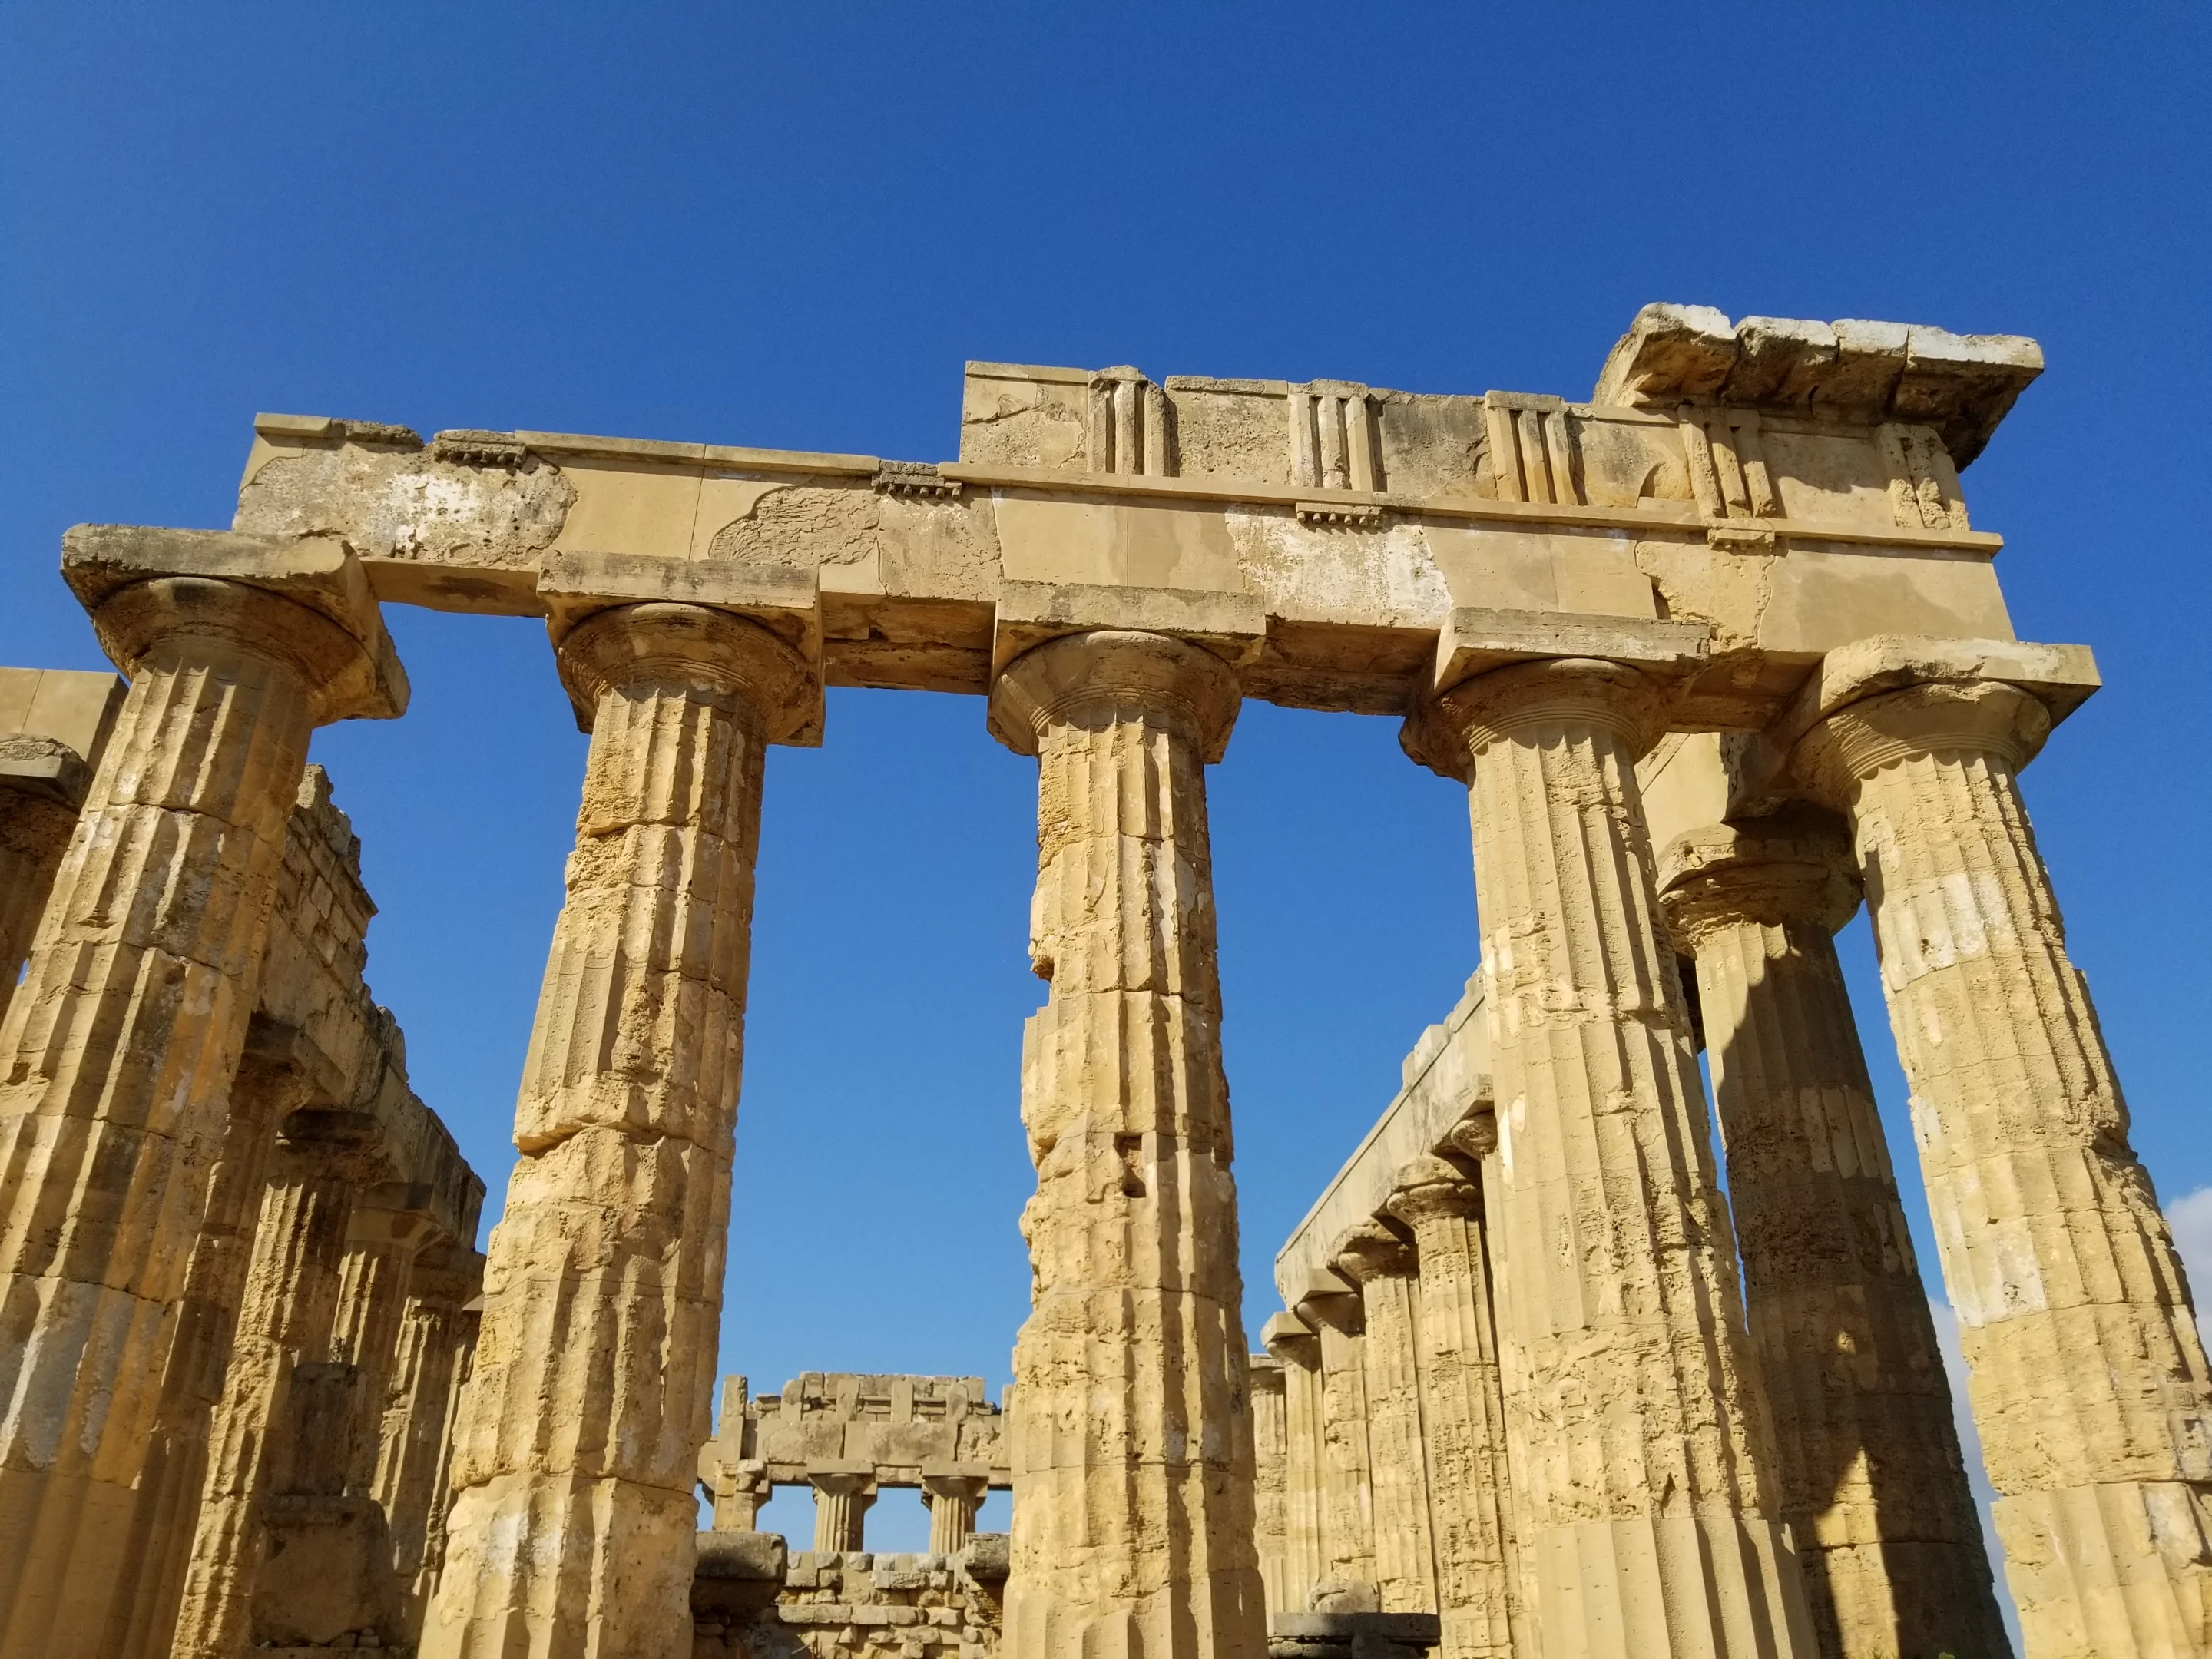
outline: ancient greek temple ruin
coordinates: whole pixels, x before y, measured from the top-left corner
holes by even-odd
[[[1956,1309],[2008,1588],[2031,1659],[2212,1654],[2212,1393],[2190,1297],[2023,807],[2018,775],[2099,681],[2087,647],[2020,641],[1959,480],[2042,363],[2028,339],[1648,307],[1604,360],[1588,401],[970,363],[954,462],[707,445],[264,416],[228,531],[82,526],[64,537],[61,568],[122,678],[23,670],[0,676],[1,1659],[217,1659],[377,1647],[442,1659],[1973,1659],[2009,1652],[1929,1316],[1931,1293]],[[1002,1401],[976,1378],[807,1373],[772,1395],[715,1377],[765,747],[823,743],[826,686],[960,693],[1039,781],[1031,961],[1048,988],[1025,1032],[1018,1102],[1038,1181],[1021,1218],[1035,1287]],[[1245,1328],[1206,793],[1245,698],[1398,721],[1407,760],[1466,787],[1480,925],[1467,984],[1276,1258],[1269,1318]],[[481,1256],[478,1182],[408,1081],[401,1035],[364,980],[369,902],[337,781],[306,763],[315,727],[405,709],[385,605],[538,618],[590,745],[566,885],[514,1115],[520,1161]],[[1917,1145],[1887,1146],[1831,939],[1868,906]],[[927,1495],[930,1550],[871,1552],[867,1506],[895,1486]],[[1935,1224],[1936,1273],[1915,1259],[1899,1195],[1916,1164]],[[777,1486],[814,1493],[811,1540],[757,1529]],[[975,1531],[990,1491],[1011,1492],[1010,1534]]]

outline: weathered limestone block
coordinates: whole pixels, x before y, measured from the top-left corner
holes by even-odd
[[[1282,1369],[1285,1474],[1283,1541],[1283,1577],[1279,1590],[1270,1585],[1269,1613],[1304,1609],[1312,1588],[1323,1581],[1325,1568],[1320,1345],[1314,1330],[1296,1315],[1286,1310],[1272,1317],[1263,1332],[1263,1343]]]
[[[1802,1582],[1772,1483],[1774,1453],[1742,1322],[1728,1214],[1719,1190],[1673,950],[1663,943],[1633,763],[1657,731],[1656,688],[1642,672],[1610,662],[1570,658],[1494,669],[1443,692],[1408,733],[1409,744],[1440,770],[1468,778],[1498,1121],[1499,1191],[1490,1220],[1511,1267],[1498,1317],[1502,1343],[1519,1352],[1528,1477],[1516,1485],[1534,1624],[1547,1650],[1590,1655],[1808,1655],[1813,1645]]]
[[[710,1532],[700,1535],[698,1570],[691,1601],[695,1622],[693,1659],[988,1659],[1000,1651],[1001,1587],[1005,1577],[1004,1534],[977,1535],[961,1553],[894,1553],[787,1552],[776,1534]]]
[[[2082,976],[2067,957],[2063,923],[2017,788],[2017,771],[2039,750],[2051,721],[2045,702],[2019,686],[1933,661],[1893,675],[1875,662],[1858,679],[1832,661],[1795,762],[1798,775],[1850,814],[1912,1112],[1947,1288],[1959,1316],[1975,1419],[1996,1498],[1996,1520],[2030,1659],[2199,1653],[2212,1646],[2211,1386],[2185,1278],[2149,1180],[2128,1143],[2128,1115]]]
[[[1339,1243],[1338,1269],[1359,1287],[1364,1330],[1360,1347],[1365,1403],[1376,1585],[1381,1612],[1433,1612],[1438,1604],[1431,1526],[1431,1492],[1425,1443],[1416,1347],[1415,1255],[1405,1241],[1378,1224],[1369,1224]]]
[[[125,1534],[159,1409],[163,1374],[250,1014],[285,826],[314,725],[342,717],[398,713],[405,687],[358,566],[341,546],[108,528],[70,532],[64,565],[109,654],[133,678],[33,944],[26,977],[0,1024],[0,1289],[7,1336],[0,1346],[0,1656],[86,1652],[105,1627],[112,1585],[76,1567],[85,1547]]]
[[[0,1019],[3,1019],[38,923],[123,695],[123,683],[112,674],[0,668]]]
[[[1427,1158],[1411,1167],[1389,1208],[1413,1232],[1419,1273],[1416,1340],[1423,1437],[1429,1478],[1442,1652],[1449,1659],[1509,1659],[1513,1652],[1516,1577],[1502,1391],[1479,1191],[1440,1158]]]
[[[648,603],[600,610],[559,637],[560,672],[579,708],[593,711],[578,834],[518,1101],[516,1140],[523,1153],[489,1248],[483,1325],[457,1437],[447,1560],[422,1650],[447,1659],[580,1642],[605,1659],[670,1659],[684,1650],[696,1527],[696,1460],[709,1435],[764,748],[802,716],[812,696],[802,661],[763,626],[698,605]]]
[[[1239,700],[1232,672],[1208,652],[1155,634],[1099,629],[1034,647],[1002,673],[992,698],[994,731],[1040,763],[1039,877],[1032,919],[1031,957],[1051,996],[1024,1032],[1023,1111],[1039,1184],[1023,1216],[1035,1277],[1032,1311],[1016,1344],[1012,1458],[1015,1505],[1006,1637],[1015,1652],[1050,1659],[1105,1651],[1256,1659],[1264,1639],[1262,1597],[1253,1541],[1252,1464],[1229,1114],[1218,1030],[1220,1014],[1202,766],[1224,744]]]
[[[1674,939],[1694,960],[1745,1281],[1749,1328],[1775,1426],[1784,1516],[1796,1533],[1820,1651],[1837,1659],[1891,1659],[1939,1652],[1996,1658],[2009,1653],[1953,1420],[1950,1393],[1831,934],[1856,911],[1860,896],[1842,826],[1824,814],[1803,811],[1741,827],[1693,830],[1673,841],[1661,857],[1662,902]]]
[[[358,1114],[307,1109],[291,1114],[273,1155],[220,1403],[213,1417],[207,1471],[171,1651],[175,1659],[234,1659],[249,1645],[262,1567],[269,1554],[271,1500],[293,1495],[340,1496],[319,1492],[321,1464],[348,1461],[350,1425],[326,1422],[325,1384],[355,1187],[380,1170],[380,1158]],[[345,1443],[327,1444],[334,1427]],[[302,1378],[318,1373],[303,1392]]]

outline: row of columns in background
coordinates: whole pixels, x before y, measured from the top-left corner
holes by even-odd
[[[516,1118],[522,1157],[490,1247],[482,1348],[459,1408],[449,1555],[424,1654],[509,1654],[575,1638],[609,1656],[680,1652],[719,1306],[763,747],[805,717],[807,665],[770,626],[691,604],[634,603],[556,625],[561,672],[593,726],[578,836]],[[1795,1653],[1813,1648],[1671,951],[1664,944],[1632,764],[1661,727],[1660,687],[1634,665],[1565,659],[1486,672],[1425,704],[1418,733],[1437,763],[1468,779],[1501,1147],[1485,1215],[1511,1270],[1496,1293],[1523,1603],[1543,1652]],[[1262,1638],[1202,768],[1224,744],[1238,690],[1220,657],[1163,635],[1101,629],[1037,646],[1000,677],[994,726],[1040,759],[1040,875],[1032,951],[1052,990],[1024,1042],[1024,1111],[1040,1184],[1024,1214],[1037,1287],[1016,1354],[1015,1527],[1006,1630],[1015,1651],[1257,1654]],[[2125,1140],[2124,1114],[2013,781],[2042,734],[2042,705],[2008,684],[1891,682],[1822,712],[1796,751],[1800,785],[1847,813],[1870,896],[2008,1558],[2033,1656],[2203,1650],[2206,1372],[2166,1228]],[[285,795],[317,720],[396,708],[387,641],[349,556],[275,585],[102,568],[79,584],[132,690],[71,855],[88,869],[50,908],[0,1042],[0,1139],[14,1170],[0,1241],[13,1339],[1,1353],[0,1531],[29,1543],[0,1593],[12,1616],[72,1565],[71,1539],[121,1520],[144,1463],[147,1388],[207,1197],[182,1150],[219,1140]],[[91,866],[143,908],[92,903]],[[99,1170],[99,1225],[73,1195]]]
[[[288,924],[354,961],[370,908],[347,854],[325,868],[308,842],[350,839],[319,769],[301,769],[316,703],[310,672],[350,648],[327,618],[237,583],[169,577],[132,585],[95,612],[111,649],[135,678],[113,716],[71,732],[99,763],[54,766],[52,739],[12,741],[0,769],[0,1136],[5,1136],[9,1402],[0,1431],[0,1651],[201,1659],[341,1636],[398,1644],[418,1625],[441,1558],[445,1460],[453,1407],[473,1344],[482,1259],[439,1224],[472,1232],[479,1187],[447,1193],[394,1182],[388,1135],[428,1117],[406,1086],[396,1030],[375,1010],[366,1051],[346,1076],[303,1033],[254,1010],[280,872],[289,864]]]
[[[807,1477],[816,1510],[812,1548],[817,1553],[864,1551],[866,1516],[879,1495],[879,1483],[873,1473],[860,1471],[815,1471]],[[945,1555],[958,1554],[974,1534],[975,1518],[989,1487],[986,1476],[924,1474],[919,1488],[931,1518],[929,1553]],[[769,1498],[769,1483],[765,1473],[732,1493],[716,1493],[714,1516],[714,1530],[749,1532],[756,1528],[759,1509]]]

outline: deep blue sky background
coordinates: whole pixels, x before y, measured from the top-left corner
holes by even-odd
[[[2028,774],[2029,802],[2136,1115],[2136,1143],[2168,1199],[2210,1184],[2206,711],[2207,14],[2201,6],[996,6],[8,7],[0,21],[0,663],[101,666],[85,621],[53,574],[61,529],[81,520],[225,526],[257,410],[949,459],[964,358],[1585,396],[1609,343],[1650,299],[1786,316],[1883,318],[2039,337],[2051,364],[1965,480],[1977,524],[2008,536],[2000,570],[2022,637],[2091,643],[2109,682]],[[1016,1113],[1019,1024],[1040,998],[1024,960],[1035,769],[988,739],[977,700],[833,691],[824,749],[776,751],[769,772],[723,1363],[770,1388],[804,1368],[1005,1373],[1027,1285],[1015,1218],[1030,1182]],[[1400,1055],[1454,1000],[1475,956],[1463,795],[1401,760],[1389,723],[1251,707],[1212,785],[1229,1066],[1237,1119],[1251,1320],[1266,1316],[1272,1251],[1394,1089]],[[415,1079],[500,1198],[512,1098],[559,890],[583,757],[538,626],[393,609],[388,617],[416,686],[408,718],[319,736],[379,902],[369,975],[407,1030]],[[1863,1026],[1909,1190],[1913,1158],[1863,921],[1846,939]]]

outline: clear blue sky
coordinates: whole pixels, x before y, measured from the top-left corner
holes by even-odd
[[[451,426],[558,429],[943,459],[955,453],[961,362],[972,357],[1227,375],[1340,376],[1412,390],[1587,392],[1608,343],[1650,299],[1787,316],[1885,318],[2039,337],[2051,364],[1965,480],[1977,524],[2008,536],[2000,570],[2022,637],[2092,644],[2109,682],[2027,775],[2029,803],[2163,1194],[2212,1185],[2202,1103],[2212,1064],[2205,699],[2208,20],[2202,6],[201,6],[7,7],[0,21],[0,663],[100,666],[88,626],[53,574],[61,529],[82,520],[224,526],[258,409]],[[1001,1381],[1027,1288],[1016,1216],[1030,1183],[1016,1112],[1019,1024],[1041,994],[1024,961],[1035,770],[989,740],[976,700],[833,691],[826,747],[776,752],[769,769],[723,1362],[770,1388],[804,1368],[976,1372]],[[1249,707],[1212,785],[1228,1048],[1255,1325],[1273,1249],[1392,1091],[1401,1053],[1454,1000],[1476,950],[1463,796],[1401,758],[1390,723]],[[380,903],[368,973],[407,1030],[415,1078],[499,1197],[512,1157],[507,1132],[584,759],[538,626],[393,610],[388,618],[416,685],[407,719],[319,736]],[[1909,1188],[1914,1164],[1863,922],[1846,939],[1865,1034]]]

